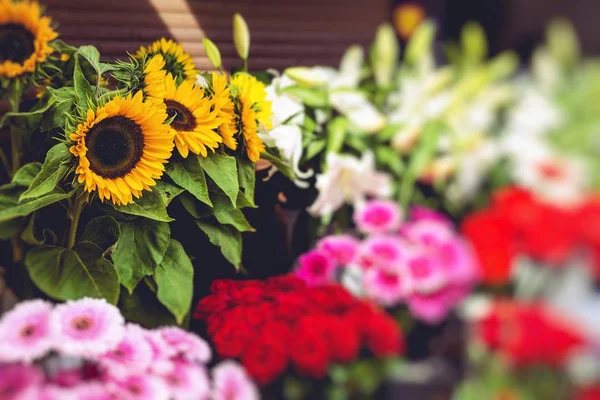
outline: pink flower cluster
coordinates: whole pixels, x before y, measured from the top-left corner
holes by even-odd
[[[396,203],[383,200],[373,200],[354,212],[354,221],[359,231],[366,236],[362,241],[351,235],[337,235],[325,237],[317,243],[316,248],[306,253],[299,258],[296,274],[309,285],[319,285],[339,280],[355,293],[359,293],[384,306],[390,307],[405,303],[417,318],[430,323],[439,323],[456,304],[464,298],[479,279],[479,268],[469,244],[456,233],[451,222],[441,214],[423,207],[414,207],[411,211],[409,220],[403,222],[403,213]],[[348,276],[358,279],[359,290],[350,286]]]
[[[36,300],[20,303],[0,320],[0,399],[15,400],[37,399],[44,400],[96,400],[131,399],[158,400],[209,399],[259,399],[257,389],[242,367],[231,361],[222,362],[212,370],[212,385],[206,366],[211,358],[211,349],[204,340],[177,327],[164,327],[154,330],[148,330],[134,324],[126,324],[118,309],[104,300],[86,298],[54,306],[42,300]]]

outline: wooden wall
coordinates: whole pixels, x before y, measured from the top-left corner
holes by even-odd
[[[231,21],[233,13],[240,12],[248,22],[252,37],[250,69],[255,70],[270,68],[282,69],[294,65],[337,65],[344,50],[351,44],[369,44],[379,23],[389,19],[391,0],[143,0],[41,0],[47,7],[48,12],[59,25],[58,29],[62,39],[75,45],[90,44],[97,46],[106,59],[122,58],[126,51],[134,51],[141,45],[163,36],[172,37],[183,43],[186,50],[192,54],[199,69],[209,69],[210,65],[203,51],[201,39],[206,34],[221,48],[225,67],[231,67],[239,64],[232,44]]]

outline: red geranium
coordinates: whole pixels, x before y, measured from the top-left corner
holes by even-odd
[[[403,349],[403,341],[399,327],[394,320],[384,314],[377,308],[354,297],[338,284],[308,288],[303,281],[292,275],[270,278],[266,283],[259,281],[217,281],[210,287],[213,293],[199,303],[194,316],[204,321],[217,353],[222,357],[239,358],[252,377],[261,384],[268,384],[283,374],[289,363],[300,374],[315,378],[323,378],[331,362],[348,363],[357,358],[362,348],[367,348],[376,356],[398,355]]]

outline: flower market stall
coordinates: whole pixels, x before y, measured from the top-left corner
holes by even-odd
[[[260,57],[266,33],[233,10],[227,32],[179,42],[163,34],[121,47],[92,46],[67,23],[64,38],[51,10],[54,4],[65,18],[63,1],[49,1],[48,11],[35,1],[0,0],[0,75],[1,131],[6,134],[1,148],[0,229],[0,399],[280,399],[600,399],[600,295],[597,282],[600,269],[600,63],[581,54],[577,33],[567,20],[552,21],[529,61],[523,62],[513,50],[491,55],[483,28],[476,21],[464,24],[459,39],[439,46],[438,26],[415,4],[404,5],[394,13],[395,28],[382,20],[368,45],[351,45],[334,67],[310,61],[287,67]],[[157,3],[184,15],[212,4]],[[85,2],[74,8],[84,24]]]

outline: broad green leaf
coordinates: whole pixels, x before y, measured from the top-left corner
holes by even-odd
[[[242,211],[235,209],[237,210],[225,211],[218,211],[214,214],[216,218],[220,223],[233,226],[240,232],[254,232],[255,230],[249,223],[245,217]]]
[[[124,213],[143,217],[157,221],[166,222],[170,222],[174,220],[167,213],[166,205],[161,194],[156,190],[151,191],[143,191],[140,199],[134,199],[134,202],[127,205],[115,205],[114,208],[118,211]]]
[[[231,203],[235,205],[239,189],[236,161],[235,157],[217,154],[211,154],[207,157],[198,157],[201,166],[208,175],[223,192],[228,196],[231,201]]]
[[[12,219],[0,222],[0,240],[7,240],[16,235],[19,234],[27,223],[27,219],[24,217],[20,217],[18,218]]]
[[[19,197],[19,202],[23,202],[25,200],[35,198],[48,193],[55,189],[59,182],[69,170],[69,166],[63,162],[70,156],[67,145],[63,143],[59,143],[50,149],[47,154],[43,165],[40,172],[36,175],[28,189]]]
[[[68,193],[63,192],[61,189],[57,188],[53,191],[35,199],[19,203],[16,201],[23,192],[23,188],[15,187],[10,187],[11,183],[0,188],[0,222],[10,220],[19,217],[26,216],[37,210],[70,197],[75,193],[75,189]]]
[[[116,304],[119,294],[119,286],[118,277],[114,267],[109,261],[102,257],[102,250],[91,242],[81,242],[71,249],[47,245],[33,248],[25,255],[25,264],[33,281],[39,289],[52,298],[59,300],[73,300],[85,297],[104,298],[112,304]]]
[[[159,300],[175,317],[178,324],[182,324],[185,317],[189,312],[192,300],[193,292],[193,275],[194,271],[193,266],[182,245],[175,240],[171,240],[168,248],[162,261],[158,266],[154,274],[154,279],[158,287],[157,296]]]
[[[29,187],[35,179],[40,172],[42,167],[42,164],[38,162],[33,162],[24,165],[16,172],[12,179],[12,183],[14,183],[20,186]]]
[[[401,157],[395,150],[389,147],[385,146],[378,146],[375,151],[376,159],[377,163],[385,166],[393,172],[395,176],[400,177],[404,173],[405,167]]]
[[[78,101],[77,105],[84,109],[95,107],[95,99],[96,95],[95,90],[90,83],[86,78],[81,68],[80,61],[80,57],[75,56],[75,65],[73,79],[73,84]]]
[[[37,246],[45,244],[56,244],[57,241],[57,237],[55,233],[48,229],[43,229],[41,239],[38,238],[35,228],[36,216],[37,213],[33,213],[30,218],[25,228],[21,233],[20,237],[24,242],[34,246]]]
[[[156,184],[155,188],[161,195],[166,206],[168,206],[174,198],[175,198],[185,191],[184,189],[173,183],[172,183],[165,179],[161,179]]]
[[[132,293],[139,281],[146,276],[152,275],[162,260],[168,248],[170,239],[170,229],[168,224],[164,222],[160,222],[142,218],[137,218],[131,221],[120,222],[120,227],[121,233],[115,249],[111,256],[119,276],[120,283],[124,286]]]
[[[76,102],[76,95],[73,87],[69,86],[56,89],[50,87],[46,88],[46,92],[47,92],[56,99],[55,100],[52,105],[44,115],[40,125],[40,130],[46,132],[58,127],[60,128],[65,127],[68,118],[72,113],[73,108]],[[67,132],[68,134],[72,132]]]
[[[184,159],[172,159],[166,166],[166,173],[175,183],[185,189],[193,195],[199,200],[208,205],[213,206],[209,197],[207,184],[203,169],[199,162],[199,158],[193,154]]]
[[[338,153],[342,148],[346,134],[348,125],[348,121],[345,117],[338,116],[330,121],[327,125],[327,153],[331,152]]]
[[[241,266],[242,243],[241,234],[238,230],[231,226],[227,225],[223,225],[219,223],[199,220],[195,221],[198,226],[208,237],[212,244],[219,247],[224,257],[238,270],[240,270]]]
[[[281,90],[281,92],[292,96],[296,98],[306,105],[310,107],[320,108],[324,108],[329,106],[328,94],[326,90],[322,88],[310,88],[299,86],[289,86]]]
[[[325,139],[320,138],[310,142],[306,148],[303,157],[303,162],[306,162],[312,159],[320,153],[325,149],[327,143]]]
[[[104,251],[116,243],[120,236],[120,227],[118,222],[113,217],[105,215],[97,217],[91,220],[86,226],[80,241],[92,242]]]
[[[280,157],[266,151],[261,154],[261,159],[266,160],[270,162],[285,176],[292,180],[296,179],[294,172],[288,164],[288,163],[281,159]]]
[[[176,324],[175,318],[169,311],[157,298],[155,293],[151,291],[144,282],[136,287],[135,291],[130,294],[127,290],[122,290],[120,296],[118,306],[126,320],[140,325],[146,328],[156,328],[162,326],[172,326]]]
[[[244,196],[247,202],[254,206],[255,189],[256,181],[256,175],[255,164],[248,160],[244,158],[237,158],[237,165],[238,179],[240,190],[238,197],[238,203],[240,199],[240,196]]]

